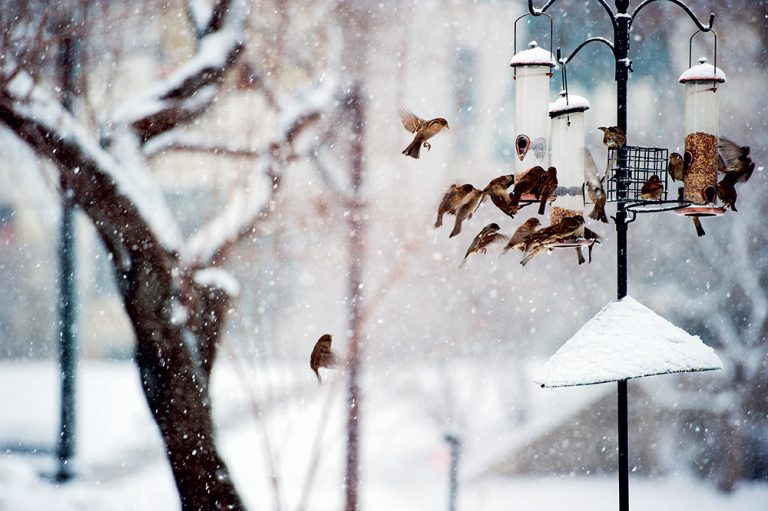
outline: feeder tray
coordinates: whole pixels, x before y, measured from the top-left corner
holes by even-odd
[[[721,216],[726,213],[726,208],[712,205],[692,205],[685,207],[674,210],[678,215],[690,217],[714,217]]]
[[[525,203],[526,205],[532,203],[539,203],[541,199],[539,198],[537,199],[535,195],[526,193],[521,195],[519,201],[521,203]],[[556,194],[550,194],[546,202],[553,202],[556,198]]]
[[[639,200],[641,201],[627,203],[626,209],[635,213],[652,213],[668,211],[677,211],[691,205],[691,201],[677,200],[669,200],[651,201]]]
[[[556,242],[545,244],[545,246],[551,249],[558,248],[565,248],[586,247],[596,242],[596,240],[588,239],[581,237],[574,237],[570,238],[566,238],[562,240]]]

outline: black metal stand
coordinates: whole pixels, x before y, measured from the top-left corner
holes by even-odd
[[[571,61],[583,47],[592,42],[597,42],[607,45],[612,51],[615,61],[615,79],[617,83],[617,126],[627,133],[627,89],[629,73],[632,69],[632,63],[629,57],[630,40],[629,36],[633,22],[640,10],[658,0],[644,0],[629,14],[629,0],[615,0],[616,12],[613,11],[606,0],[597,0],[609,15],[613,28],[613,42],[603,37],[591,37],[582,42],[567,58],[561,59],[563,65]],[[617,237],[617,298],[622,300],[627,294],[628,269],[627,258],[627,208],[629,201],[627,190],[628,176],[627,147],[618,148],[618,163],[616,169],[616,196],[617,210],[615,218]],[[627,380],[618,381],[618,433],[619,507],[620,511],[629,511],[628,418],[628,395]],[[703,25],[688,7],[680,0],[667,0],[683,9],[702,32],[711,31],[714,21],[714,13],[710,14],[708,26]],[[542,8],[538,9],[533,6],[533,0],[528,0],[528,10],[534,16],[541,16],[558,0],[548,0]]]
[[[77,354],[76,321],[77,317],[75,279],[76,272],[74,210],[68,183],[62,177],[61,184],[62,204],[59,259],[60,263],[59,302],[59,352],[61,392],[60,431],[57,448],[58,468],[54,477],[57,482],[65,482],[73,477],[71,462],[75,452],[76,405],[75,398]],[[70,33],[61,40],[59,54],[63,98],[62,103],[67,110],[74,113],[74,105],[77,92],[77,83],[80,50],[78,36]],[[78,18],[76,12],[71,21],[73,28]]]
[[[449,492],[448,511],[456,511],[457,507],[458,483],[458,468],[461,449],[461,441],[457,436],[450,434],[446,434],[444,437],[445,441],[449,444],[451,451],[450,469]]]

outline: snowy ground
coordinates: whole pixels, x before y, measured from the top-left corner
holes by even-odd
[[[561,510],[565,502],[569,511],[616,509],[617,491],[614,477],[504,478],[482,475],[482,468],[507,449],[555,423],[564,415],[600,395],[600,386],[555,390],[532,388],[525,424],[515,425],[520,381],[532,380],[509,376],[509,366],[464,363],[447,366],[448,371],[400,368],[391,373],[385,370],[367,382],[363,408],[363,508],[370,511],[444,509],[446,505],[449,453],[441,437],[446,431],[459,432],[464,439],[459,508],[475,510],[522,509]],[[7,448],[0,458],[0,511],[62,510],[97,511],[178,509],[177,497],[157,433],[143,401],[135,368],[131,363],[85,363],[80,367],[77,480],[61,487],[40,476],[52,470],[51,455],[17,453],[18,445],[49,448],[57,430],[55,366],[47,363],[0,364],[0,446]],[[213,390],[220,446],[249,509],[297,509],[307,493],[306,510],[336,510],[341,507],[344,451],[343,379],[333,377],[321,388],[305,365],[270,364],[271,372],[224,361],[215,369]],[[743,485],[730,497],[681,475],[661,480],[631,479],[632,509],[764,510],[768,485]],[[274,506],[274,491],[268,481],[268,450],[272,453],[278,478],[280,507]],[[262,416],[255,417],[245,387],[262,406]],[[316,477],[308,478],[311,458],[318,454]]]

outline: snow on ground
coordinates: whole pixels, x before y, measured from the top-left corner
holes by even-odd
[[[521,509],[560,510],[565,502],[569,511],[615,509],[618,496],[614,477],[504,478],[482,474],[482,468],[497,456],[563,420],[571,412],[600,395],[602,385],[576,389],[538,389],[527,374],[534,372],[517,366],[485,361],[459,361],[448,364],[421,364],[380,371],[366,379],[362,404],[362,451],[363,507],[366,511],[446,508],[449,451],[441,436],[448,430],[464,438],[459,508],[475,510]],[[178,501],[157,431],[145,406],[134,364],[85,362],[79,367],[77,480],[65,485],[56,485],[38,474],[51,472],[54,465],[49,454],[21,454],[14,448],[21,444],[49,447],[57,429],[55,366],[51,363],[0,363],[0,445],[8,448],[0,457],[0,511],[56,510],[103,511],[178,509]],[[344,378],[332,375],[321,388],[305,364],[269,364],[270,370],[227,360],[226,351],[214,372],[213,391],[220,446],[249,509],[275,508],[268,477],[267,449],[273,453],[283,510],[295,510],[310,487],[307,510],[336,510],[341,507],[344,460]],[[764,509],[768,485],[743,485],[732,495],[723,495],[697,481],[677,475],[667,479],[631,479],[631,503],[634,510],[677,507],[702,511]],[[318,464],[312,484],[307,486],[310,461],[317,454]],[[252,414],[251,397],[261,403],[261,417]],[[531,390],[522,423],[519,402]]]

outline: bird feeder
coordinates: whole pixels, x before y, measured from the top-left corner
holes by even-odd
[[[516,174],[535,166],[548,167],[549,137],[549,120],[547,114],[547,108],[549,101],[549,82],[552,76],[552,70],[556,66],[552,53],[538,46],[533,40],[526,50],[516,53],[509,64],[514,68],[515,90],[515,150],[516,154],[515,163]]]
[[[585,125],[584,112],[590,108],[590,104],[585,98],[562,91],[559,98],[550,104],[548,109],[551,120],[551,138],[552,142],[551,165],[557,168],[558,182],[556,204],[551,207],[551,223],[555,224],[567,217],[576,216],[583,216],[584,208],[584,175]]]
[[[685,167],[684,188],[684,199],[692,204],[693,208],[682,213],[689,214],[698,212],[706,215],[718,213],[714,211],[708,212],[701,209],[702,206],[714,209],[716,195],[718,160],[719,114],[718,85],[726,81],[725,74],[702,57],[698,60],[698,64],[691,67],[680,76],[679,81],[685,85],[685,144],[684,163]],[[715,64],[716,62],[716,38],[715,40]]]

